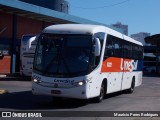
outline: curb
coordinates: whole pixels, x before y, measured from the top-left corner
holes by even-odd
[[[0,75],[0,78],[4,78],[8,76],[6,75]]]
[[[0,95],[8,93],[8,91],[6,90],[0,89]]]
[[[0,76],[0,81],[31,81],[31,77],[7,77],[1,78]]]

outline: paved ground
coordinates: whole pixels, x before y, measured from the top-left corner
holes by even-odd
[[[6,89],[10,92],[7,94],[0,95],[0,111],[8,111],[19,110],[23,111],[28,110],[33,110],[38,111],[36,110],[47,111],[160,111],[160,78],[152,77],[144,77],[143,80],[143,84],[139,87],[136,88],[133,94],[126,94],[125,92],[121,92],[113,94],[107,96],[103,102],[97,104],[92,101],[94,100],[88,100],[88,102],[85,102],[80,100],[66,99],[62,99],[61,101],[57,102],[56,103],[52,101],[52,97],[44,96],[36,96],[32,95],[31,90],[31,82],[29,81],[0,81],[0,89]],[[89,118],[90,120],[94,119],[96,120],[107,119],[105,118],[96,118],[92,117],[94,118]],[[146,118],[146,120],[152,119],[156,119],[157,120],[159,118]],[[134,120],[138,120],[140,118],[131,118]],[[117,118],[109,118],[113,120]],[[65,118],[66,119],[71,119],[69,118]],[[63,119],[63,118],[59,118],[59,119]],[[82,118],[77,118],[80,119]]]

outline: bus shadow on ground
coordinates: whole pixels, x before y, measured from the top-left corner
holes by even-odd
[[[23,92],[19,92],[11,93],[0,95],[0,109],[6,109],[23,110],[40,110],[61,109],[70,109],[79,107],[84,105],[86,104],[78,100],[68,99],[63,99],[57,102],[53,102],[55,101],[49,96],[33,95],[31,91],[25,91]]]
[[[0,95],[0,109],[6,109],[23,110],[50,110],[67,109],[71,109],[80,107],[84,106],[88,104],[92,104],[95,103],[94,99],[85,100],[69,99],[61,99],[58,101],[54,101],[54,99],[53,98],[49,96],[33,95],[31,91],[26,91],[22,92],[19,92],[11,93]],[[104,100],[107,99],[124,94],[123,92],[118,92],[116,93],[110,94],[105,96]]]

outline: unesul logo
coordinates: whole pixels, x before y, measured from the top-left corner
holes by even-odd
[[[138,60],[134,61],[135,60],[125,60],[121,59],[121,63],[120,68],[122,70],[124,70],[132,72],[133,70],[137,70],[137,68]]]

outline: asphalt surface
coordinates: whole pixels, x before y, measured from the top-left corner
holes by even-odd
[[[38,96],[32,95],[31,90],[31,81],[0,81],[0,89],[3,89],[8,90],[9,93],[0,95],[0,111],[13,111],[18,110],[23,111],[27,110],[36,111],[85,111],[160,111],[160,78],[156,77],[144,77],[143,80],[143,84],[140,86],[135,88],[135,91],[131,94],[126,94],[126,92],[120,92],[112,94],[106,96],[102,103],[96,103],[91,99],[87,101],[78,100],[72,99],[63,99],[57,102],[53,101],[52,97],[48,96]],[[97,120],[105,119],[105,118],[92,118]],[[133,120],[138,120],[138,118],[133,118]],[[159,118],[151,118],[157,120]],[[146,118],[146,120],[150,119],[150,118]],[[68,119],[70,118],[66,118],[64,119]],[[110,119],[114,120],[113,118]]]

